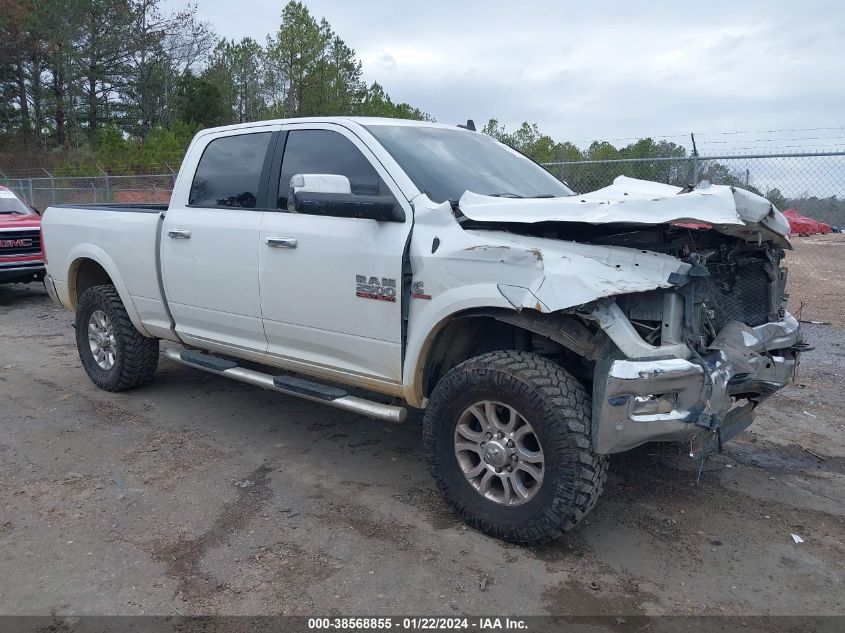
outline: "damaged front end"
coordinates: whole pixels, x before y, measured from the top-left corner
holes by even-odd
[[[604,243],[634,242],[645,233],[659,233],[660,248],[690,265],[686,274],[671,275],[672,289],[625,295],[597,302],[584,317],[595,321],[615,343],[621,354],[596,362],[594,380],[594,446],[598,453],[617,453],[651,441],[689,442],[691,455],[704,456],[751,424],[756,405],[792,380],[803,344],[798,321],[786,311],[786,269],[781,266],[783,250],[764,243],[752,244],[709,231],[679,228],[631,232],[598,238]]]
[[[542,270],[531,283],[513,284],[505,295],[517,311],[525,309],[569,315],[614,343],[589,361],[591,371],[581,378],[593,384],[593,449],[602,454],[621,452],[651,441],[687,441],[694,456],[706,455],[750,424],[757,405],[792,379],[804,345],[797,320],[786,311],[786,268],[782,266],[789,224],[766,199],[743,190],[704,183],[694,188],[681,188],[620,177],[608,188],[572,198],[531,201],[494,199],[465,193],[460,205],[465,229],[504,230],[515,239],[533,238],[543,261]],[[592,299],[575,303],[574,299],[592,292]]]
[[[597,362],[594,389],[594,445],[598,453],[614,453],[627,450],[649,441],[689,441],[691,453],[708,454],[753,422],[752,412],[757,405],[792,379],[802,347],[798,321],[787,313],[781,321],[752,328],[734,320],[724,328],[705,354],[689,359],[639,360],[612,360]]]

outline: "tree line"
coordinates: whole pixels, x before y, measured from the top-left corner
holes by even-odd
[[[425,119],[428,115],[406,103],[395,103],[379,83],[364,84],[361,61],[324,18],[318,21],[302,2],[292,1],[283,7],[279,29],[262,43],[248,37],[238,40],[218,38],[193,5],[174,12],[165,11],[161,0],[3,0],[0,24],[0,163],[13,167],[50,165],[71,170],[93,165],[161,163],[168,159],[177,163],[192,135],[202,127],[274,118],[334,114],[348,114]]]
[[[378,82],[364,83],[361,61],[325,18],[317,19],[302,2],[292,0],[283,7],[280,26],[261,43],[249,36],[238,40],[217,37],[192,5],[171,13],[164,10],[161,0],[3,0],[0,26],[0,168],[49,167],[56,173],[93,173],[121,166],[140,172],[166,164],[175,170],[193,134],[200,128],[265,119],[315,115],[353,115],[432,119],[428,114],[405,102],[395,103]],[[570,142],[558,142],[540,132],[537,124],[524,123],[513,133],[491,118],[482,131],[514,147],[539,162],[686,155],[683,146],[646,139],[619,149],[606,142],[596,142],[583,151]],[[666,163],[659,166],[640,165],[638,175],[668,181],[685,180],[676,167]],[[574,173],[573,184],[594,184]]]

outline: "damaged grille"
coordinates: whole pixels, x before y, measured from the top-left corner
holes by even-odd
[[[758,259],[748,258],[734,265],[716,265],[709,267],[710,273],[709,281],[710,299],[706,306],[712,311],[711,321],[717,333],[731,320],[740,321],[750,326],[758,326],[769,321],[769,278],[764,267],[765,263]]]

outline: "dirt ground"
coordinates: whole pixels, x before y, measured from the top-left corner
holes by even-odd
[[[827,321],[840,326],[845,326],[845,256],[845,234],[839,234],[818,235],[803,238],[797,237],[792,239],[794,250],[788,254],[789,275],[788,275],[791,310],[803,320]]]
[[[418,415],[396,427],[222,379],[162,360],[153,386],[115,395],[97,390],[82,371],[75,347],[70,314],[55,307],[37,285],[0,288],[0,614],[501,614],[845,614],[845,381],[845,243],[840,236],[800,239],[790,257],[790,286],[795,307],[803,300],[802,318],[834,323],[805,326],[816,351],[806,355],[796,383],[766,402],[753,426],[704,465],[703,471],[676,446],[649,446],[613,458],[607,489],[590,518],[564,541],[544,548],[517,547],[496,541],[465,527],[439,498],[423,463]]]

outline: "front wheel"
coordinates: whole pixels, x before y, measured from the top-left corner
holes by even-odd
[[[472,358],[451,370],[434,388],[424,419],[424,445],[429,468],[446,500],[473,526],[490,535],[516,543],[533,544],[556,540],[582,520],[599,498],[607,473],[607,460],[590,449],[591,400],[584,388],[565,369],[541,356],[527,352],[499,351]]]
[[[102,389],[115,392],[133,388],[150,382],[155,374],[159,353],[159,340],[143,336],[133,325],[114,285],[102,285],[90,288],[84,292],[78,303],[75,323],[77,347],[84,369],[92,381]]]

